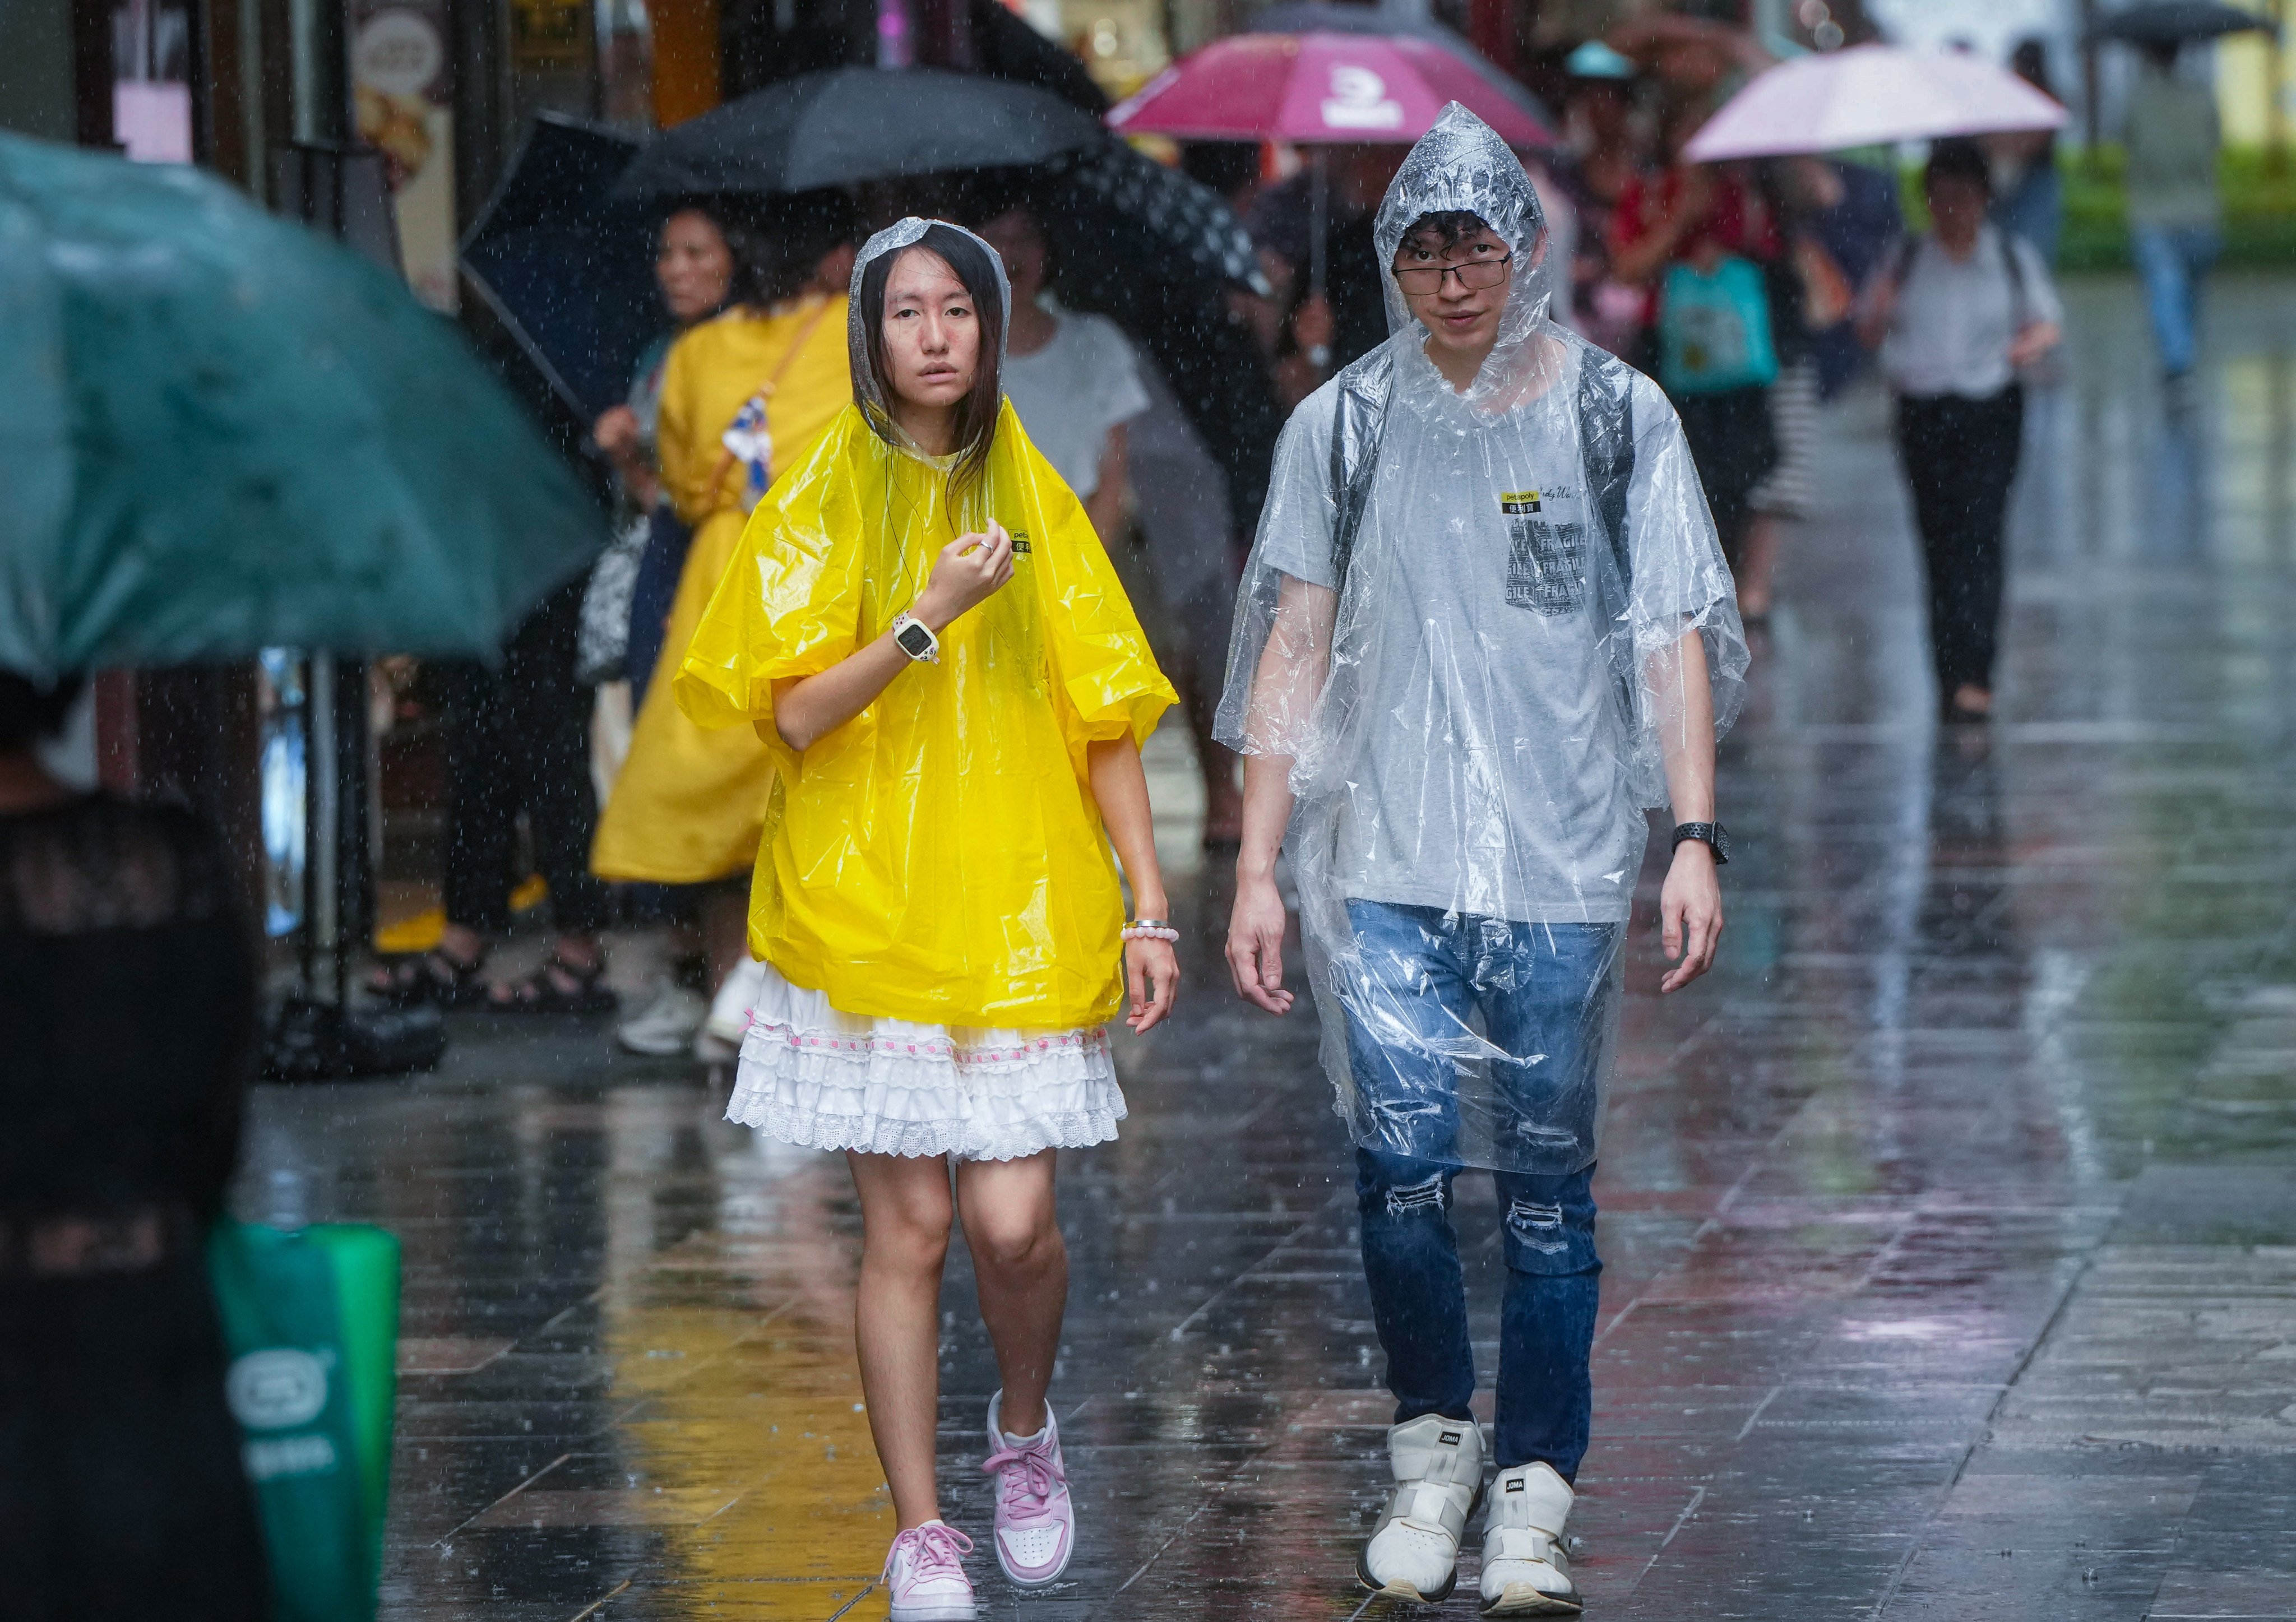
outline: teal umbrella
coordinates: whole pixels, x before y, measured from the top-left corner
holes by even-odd
[[[0,135],[0,665],[35,676],[119,664],[168,665],[229,657],[274,644],[346,651],[493,652],[524,610],[593,557],[603,540],[603,516],[575,475],[447,322],[417,304],[396,278],[301,225],[270,217],[224,184],[201,174]]]

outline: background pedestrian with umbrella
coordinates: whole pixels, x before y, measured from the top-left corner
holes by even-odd
[[[622,667],[638,704],[654,671],[675,588],[690,538],[660,483],[658,448],[660,397],[670,348],[683,332],[719,313],[733,295],[738,264],[734,242],[750,247],[742,233],[699,202],[678,209],[660,225],[656,274],[670,326],[638,357],[626,401],[601,414],[593,427],[593,438],[615,468],[627,505],[647,523],[644,550],[632,580]]]
[[[0,1075],[0,1549],[12,1611],[110,1620],[161,1615],[250,1622],[266,1614],[263,1570],[202,1246],[230,1175],[258,1020],[251,942],[214,836],[185,815],[70,792],[42,773],[29,749],[81,672],[244,658],[266,646],[488,655],[536,600],[582,569],[603,537],[595,504],[447,325],[419,307],[397,279],[201,175],[0,137],[0,473],[12,497],[0,561],[0,1022],[10,1048]]]
[[[1281,142],[1307,147],[1310,160],[1302,176],[1262,193],[1255,211],[1255,233],[1292,265],[1300,304],[1293,332],[1303,364],[1292,367],[1284,394],[1301,395],[1331,370],[1366,352],[1386,336],[1382,293],[1361,266],[1373,264],[1368,220],[1406,152],[1454,99],[1482,117],[1512,147],[1551,146],[1554,135],[1518,89],[1510,94],[1446,42],[1417,33],[1323,32],[1240,34],[1214,43],[1167,70],[1110,114],[1110,126],[1123,134],[1161,134],[1183,140]]]
[[[675,668],[755,506],[779,471],[796,463],[847,405],[850,388],[844,335],[846,283],[857,240],[852,209],[833,189],[783,201],[737,268],[733,307],[677,340],[664,365],[657,446],[663,486],[692,537],[660,646],[661,668]],[[682,1030],[700,1058],[730,1061],[747,1020],[750,970],[742,928],[748,881],[763,833],[775,767],[763,742],[749,729],[701,730],[677,708],[666,682],[651,684],[633,725],[630,750],[601,815],[590,864],[603,879],[681,886],[691,890],[709,963],[713,1006],[699,1030],[685,1029],[681,1000],[622,1039],[662,1048]]]
[[[2099,23],[2096,36],[2137,45],[2144,60],[2128,106],[2124,139],[2128,159],[2125,184],[2131,243],[2172,405],[2183,405],[2186,381],[2196,357],[2202,289],[2221,248],[2221,208],[2218,174],[2220,132],[2213,87],[2178,73],[2185,45],[2269,25],[2254,14],[2202,0],[2158,0],[2117,12]]]
[[[1055,250],[1030,205],[991,193],[975,230],[1002,258],[1013,295],[1004,388],[1030,438],[1081,501],[1119,568],[1186,709],[1206,796],[1203,841],[1209,848],[1232,844],[1240,836],[1241,799],[1235,756],[1211,734],[1218,672],[1224,668],[1235,581],[1230,553],[1238,531],[1227,479],[1152,363],[1137,355],[1112,321],[1064,310],[1050,294]],[[1127,496],[1145,544],[1137,555],[1127,543]]]
[[[1617,279],[1646,293],[1642,353],[1627,358],[1658,377],[1682,421],[1725,553],[1734,571],[1742,568],[1744,545],[1755,520],[1751,497],[1778,459],[1769,393],[1781,371],[1768,277],[1784,248],[1771,200],[1741,167],[1696,162],[1683,149],[1704,118],[1701,104],[1678,103],[1669,117],[1665,143],[1675,157],[1667,168],[1635,176],[1621,193],[1611,224],[1611,269]]]
[[[1588,40],[1567,57],[1564,144],[1570,160],[1559,171],[1578,219],[1577,251],[1570,267],[1570,324],[1604,348],[1623,357],[1632,352],[1642,331],[1645,300],[1641,290],[1618,280],[1612,270],[1609,235],[1620,196],[1646,165],[1649,133],[1636,104],[1636,69],[1631,61],[1600,40]]]
[[[1932,230],[1906,245],[1872,287],[1861,323],[1869,340],[1881,344],[1883,369],[1897,397],[1896,433],[1923,550],[1929,599],[1929,631],[1944,722],[1980,723],[1994,712],[1993,672],[2005,572],[2004,527],[2008,497],[2021,454],[2024,398],[2018,374],[2059,342],[2063,315],[2046,266],[2030,242],[1988,222],[1989,169],[1984,152],[1972,140],[1952,138],[1934,143],[1923,176]]]

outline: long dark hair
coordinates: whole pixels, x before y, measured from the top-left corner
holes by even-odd
[[[972,237],[944,223],[932,222],[914,247],[929,250],[946,261],[973,302],[980,330],[980,347],[972,386],[955,407],[956,460],[949,477],[952,494],[977,479],[984,470],[992,445],[1002,402],[1001,365],[1005,315],[998,273],[988,252]],[[896,397],[885,354],[882,333],[886,290],[892,265],[910,248],[881,254],[865,267],[858,291],[867,357],[880,398],[890,401]]]
[[[837,192],[821,192],[780,200],[772,207],[743,206],[718,197],[680,198],[663,216],[664,222],[680,213],[697,213],[710,222],[725,242],[733,264],[725,307],[745,307],[759,315],[803,291],[815,276],[820,260],[832,250],[855,240],[857,217],[849,201]]]

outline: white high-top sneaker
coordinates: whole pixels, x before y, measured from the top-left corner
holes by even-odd
[[[1453,1592],[1459,1541],[1480,1490],[1483,1459],[1482,1436],[1476,1422],[1429,1415],[1390,1428],[1388,1436],[1392,1472],[1398,1485],[1388,1507],[1359,1557],[1358,1576],[1374,1592],[1426,1603],[1440,1602]]]
[[[1560,1616],[1580,1614],[1583,1606],[1569,1570],[1562,1534],[1574,1498],[1572,1488],[1547,1463],[1535,1462],[1500,1472],[1491,1486],[1486,1510],[1480,1585],[1484,1617]]]

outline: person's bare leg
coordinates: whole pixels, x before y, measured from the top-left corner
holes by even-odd
[[[1739,605],[1743,617],[1767,616],[1773,605],[1773,580],[1780,544],[1783,520],[1767,512],[1755,513],[1744,540],[1736,581]]]
[[[554,952],[561,961],[586,971],[597,964],[602,955],[602,944],[598,934],[586,932],[568,932],[559,934],[554,943]],[[577,988],[566,977],[554,974],[554,978],[563,982],[562,988],[570,990]]]
[[[1233,845],[1242,838],[1242,800],[1239,779],[1239,756],[1217,740],[1214,728],[1220,693],[1201,679],[1201,665],[1193,658],[1174,660],[1175,665],[1185,667],[1177,681],[1205,791],[1203,841],[1207,847]]]
[[[848,1153],[864,1216],[865,1241],[856,1310],[857,1345],[870,1428],[891,1492],[900,1529],[910,1529],[939,1517],[935,1479],[939,1360],[939,1296],[953,1211],[946,1159]]]
[[[1056,1151],[1047,1150],[1022,1159],[960,1163],[955,1176],[958,1208],[975,1267],[980,1310],[993,1343],[1004,1389],[999,1418],[1004,1431],[1027,1438],[1042,1429],[1046,1421],[1045,1399],[1058,1348],[1068,1282],[1068,1257],[1056,1217],[1054,1183]]]
[[[1192,707],[1190,719],[1206,793],[1204,840],[1208,845],[1233,845],[1241,840],[1242,822],[1242,797],[1238,777],[1238,755],[1214,738],[1209,715],[1200,720]]]
[[[736,966],[747,959],[748,889],[744,883],[730,882],[711,885],[701,892],[696,910],[713,995]]]

